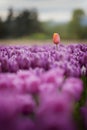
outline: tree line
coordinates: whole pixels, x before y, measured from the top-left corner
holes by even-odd
[[[77,9],[73,11],[72,19],[71,20],[68,24],[68,37],[74,39],[72,38],[77,39],[87,39],[87,17],[85,13],[82,9]],[[84,22],[84,18],[86,18],[85,25]]]
[[[85,40],[87,39],[87,16],[83,10],[81,9],[75,9],[74,11],[73,9],[72,15],[70,21],[64,23],[60,23],[53,26],[50,26],[49,22],[47,25],[45,23],[44,27],[45,31],[52,36],[52,35],[54,32],[58,32],[60,35],[62,39],[67,40],[67,39],[74,40],[78,40],[82,39],[82,40],[84,39]],[[84,21],[85,19],[86,21]],[[46,29],[45,27],[46,25]]]
[[[22,11],[19,13],[15,15],[13,9],[9,9],[8,14],[5,21],[4,19],[4,22],[0,17],[0,38],[16,38],[18,37],[31,35],[35,33],[36,36],[36,32],[37,33],[41,34],[40,33],[45,36],[49,36],[51,38],[53,33],[56,32],[57,32],[61,35],[62,39],[75,39],[73,40],[80,39],[87,39],[87,24],[85,25],[83,25],[82,21],[85,16],[87,19],[87,17],[85,13],[82,9],[76,9],[73,11],[71,20],[68,22],[63,24],[59,24],[54,26],[48,26],[50,25],[49,22],[40,22],[38,19],[38,13],[36,9],[27,10],[27,9]]]
[[[38,19],[38,14],[36,9],[27,10],[27,9],[22,11],[18,14],[15,16],[14,13],[13,9],[9,9],[9,12],[7,17],[6,20],[3,21],[0,17],[0,38],[13,38],[27,35],[38,32],[43,32],[43,29],[42,29],[40,21]]]

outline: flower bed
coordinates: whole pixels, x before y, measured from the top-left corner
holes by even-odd
[[[87,128],[87,102],[86,104],[87,96],[87,44],[75,44],[67,45],[59,44],[58,48],[55,46],[48,45],[42,46],[0,46],[0,130],[86,130]]]

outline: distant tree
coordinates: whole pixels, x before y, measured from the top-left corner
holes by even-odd
[[[13,15],[13,9],[11,7],[8,11],[8,15],[6,20],[7,22],[11,22],[14,16]]]
[[[38,14],[36,9],[27,10],[27,9],[20,12],[19,14],[15,15],[14,16],[14,12],[12,8],[11,7],[8,11],[8,13],[7,17],[5,21],[2,21],[0,18],[0,37],[7,37],[9,38],[14,37],[18,37],[27,35],[38,32],[43,32],[43,31],[40,21],[38,19]]]
[[[69,27],[68,25],[69,29],[70,30],[68,30],[70,35],[69,36],[69,37],[77,39],[75,38],[80,39],[82,38],[82,27],[80,21],[83,16],[85,16],[85,14],[83,10],[81,9],[77,9],[73,11],[73,13],[71,21],[69,23]]]
[[[78,20],[79,21],[85,14],[83,10],[81,9],[77,9],[73,11],[72,21],[73,19],[73,21],[76,20],[77,21]]]
[[[15,35],[15,36],[19,36],[26,35],[29,33],[29,25],[30,23],[29,18],[30,12],[26,10],[25,10],[17,16],[14,21],[15,25],[14,31]]]
[[[14,16],[13,9],[11,7],[8,11],[8,15],[5,22],[5,26],[7,31],[7,37],[11,37],[13,32],[13,22]]]
[[[14,11],[10,9],[9,12],[9,14],[6,21],[8,31],[10,36],[17,37],[27,35],[33,33],[42,31],[42,29],[40,25],[40,23],[38,19],[38,14],[36,10],[35,9],[29,10],[25,9],[27,10],[24,10],[16,16],[14,18],[13,12]]]
[[[0,19],[0,38],[4,38],[6,35],[6,30],[5,25],[1,18]]]

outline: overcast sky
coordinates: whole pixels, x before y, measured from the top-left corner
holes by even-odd
[[[26,9],[35,8],[38,10],[39,18],[41,20],[52,20],[61,22],[62,20],[62,22],[67,21],[71,18],[72,11],[77,8],[82,8],[87,14],[87,0],[0,0],[0,16],[3,16],[3,18],[6,17],[8,8],[12,7],[15,10],[19,11],[28,8]]]

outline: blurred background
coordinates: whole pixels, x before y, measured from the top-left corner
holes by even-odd
[[[86,43],[87,37],[87,0],[43,0],[0,0],[0,43],[7,40],[17,40],[21,41],[26,40],[24,41],[31,40],[31,41],[34,40],[36,41],[41,40],[41,41],[48,40],[52,40],[52,35],[54,32],[58,32],[60,35],[62,40],[67,41],[85,41]]]

